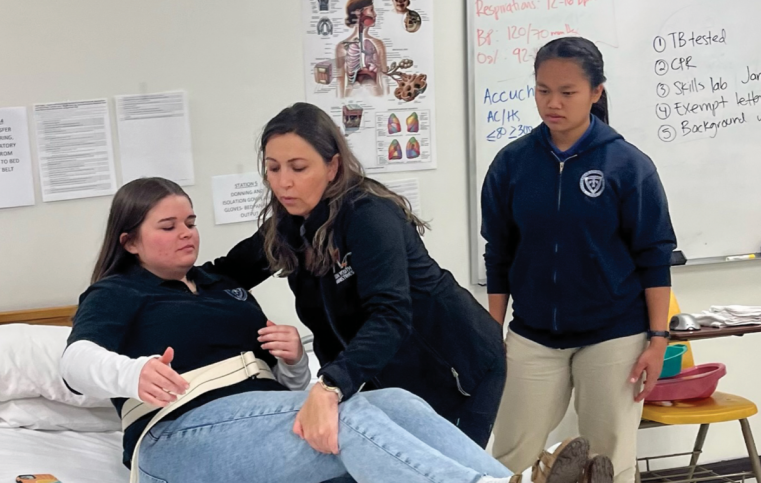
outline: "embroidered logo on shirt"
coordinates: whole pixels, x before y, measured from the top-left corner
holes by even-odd
[[[247,300],[248,294],[248,292],[241,288],[237,288],[233,289],[227,289],[224,291],[234,298],[238,300],[243,301]]]
[[[336,263],[336,267],[333,268],[336,284],[339,284],[354,275],[353,268],[349,264],[348,259],[353,254],[349,251],[344,257],[342,261]]]
[[[603,172],[599,170],[590,170],[582,175],[580,182],[580,187],[583,193],[589,197],[594,198],[599,197],[603,192],[605,188],[605,180]]]

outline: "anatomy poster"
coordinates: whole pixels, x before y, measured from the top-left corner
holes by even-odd
[[[369,173],[436,169],[434,126],[433,0],[303,0],[305,36],[306,99],[329,113],[346,136],[352,149]]]

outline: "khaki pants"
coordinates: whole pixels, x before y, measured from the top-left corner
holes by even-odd
[[[633,483],[635,479],[636,437],[642,411],[642,403],[634,403],[634,396],[641,387],[641,382],[633,385],[628,380],[631,371],[647,344],[644,334],[613,340],[582,348],[563,350],[548,348],[509,331],[507,338],[507,377],[504,392],[494,430],[495,438],[492,454],[514,473],[520,473],[532,465],[545,446],[548,436],[560,423],[566,413],[572,392],[575,388],[575,406],[579,422],[579,433],[590,441],[592,452],[610,456],[615,470],[615,483]]]

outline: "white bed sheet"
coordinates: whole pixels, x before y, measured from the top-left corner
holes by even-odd
[[[48,473],[54,475],[63,483],[128,483],[129,473],[122,463],[122,432],[102,432],[44,431],[3,427],[0,424],[0,483],[13,483],[16,476],[23,474]],[[312,377],[310,387],[317,381],[316,375],[320,366],[310,347],[308,353]]]
[[[13,483],[19,474],[48,473],[54,475],[63,483],[125,483],[129,481],[129,473],[122,463],[122,434],[118,432],[96,433],[86,433],[67,431],[40,431],[36,430],[1,428],[0,433],[0,483]]]

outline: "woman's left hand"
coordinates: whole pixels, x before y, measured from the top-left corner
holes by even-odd
[[[338,397],[336,393],[325,390],[320,384],[315,384],[311,390],[307,399],[297,415],[293,428],[293,432],[306,441],[312,448],[321,453],[328,454],[339,454],[338,437]]]
[[[649,345],[640,356],[631,373],[629,382],[635,384],[641,379],[643,372],[647,374],[644,386],[641,392],[635,396],[635,402],[643,401],[653,390],[661,373],[665,353],[668,342],[666,339],[658,337],[652,339]]]
[[[304,351],[300,336],[297,329],[292,326],[282,325],[278,325],[273,322],[268,320],[267,327],[260,329],[258,333],[259,334],[258,341],[262,343],[262,348],[269,351],[272,355],[283,360],[287,365],[293,365],[299,362],[303,355]]]

